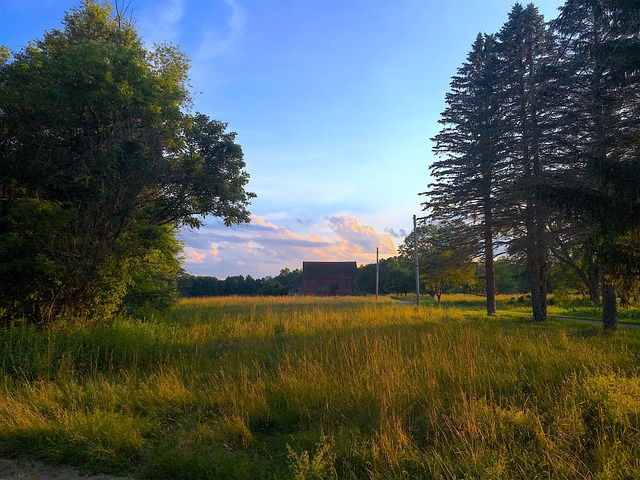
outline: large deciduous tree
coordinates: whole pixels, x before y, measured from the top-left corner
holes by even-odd
[[[179,247],[172,238],[180,225],[199,226],[204,215],[222,216],[227,224],[248,220],[247,206],[252,195],[243,189],[248,181],[241,148],[234,142],[234,134],[225,132],[226,125],[201,115],[186,115],[183,110],[191,103],[188,87],[188,60],[180,50],[169,44],[157,45],[151,50],[145,49],[130,19],[108,6],[88,0],[65,15],[62,28],[46,32],[41,40],[34,41],[0,66],[0,311],[4,317],[26,316],[38,320],[50,320],[62,315],[92,315],[111,312],[120,307],[136,281],[144,283],[140,272],[166,254],[177,255]]]

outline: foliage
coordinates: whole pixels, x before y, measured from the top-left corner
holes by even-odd
[[[640,272],[633,232],[640,226],[640,209],[638,185],[640,181],[640,131],[636,120],[640,105],[638,89],[640,79],[636,63],[628,60],[623,52],[637,51],[640,41],[637,2],[600,0],[589,2],[578,2],[570,0],[562,7],[562,14],[554,24],[566,43],[566,82],[568,98],[574,109],[564,122],[560,131],[563,135],[576,140],[568,152],[579,171],[578,176],[561,172],[540,190],[549,202],[560,207],[593,226],[590,241],[603,271],[603,305],[612,307],[603,309],[603,322],[613,329],[616,325],[616,301],[615,284],[629,281]]]
[[[415,277],[412,263],[408,263],[399,257],[393,257],[379,260],[379,279],[378,292],[381,294],[405,294],[415,291]],[[376,264],[361,265],[358,269],[358,288],[361,293],[375,294],[376,290]]]
[[[230,276],[223,280],[207,276],[194,276],[183,273],[178,279],[178,289],[181,296],[187,297],[249,295],[272,296],[285,296],[292,290],[299,289],[302,281],[302,269],[293,269],[285,268],[280,271],[279,276],[255,279],[251,276]]]
[[[123,300],[128,313],[139,316],[143,310],[148,314],[166,311],[174,304],[177,297],[177,276],[181,268],[180,255],[182,248],[172,229],[165,227],[154,227],[145,227],[145,232],[139,237],[143,240],[136,242],[136,248],[140,249],[140,254],[133,256],[135,264],[130,267],[131,275],[129,282],[130,286]],[[122,268],[122,264],[114,265],[114,268]]]
[[[509,229],[515,244],[521,238],[529,276],[533,316],[538,321],[546,319],[548,284],[548,239],[547,226],[550,214],[549,209],[534,195],[532,186],[540,182],[553,170],[559,168],[558,163],[557,149],[552,140],[557,127],[554,123],[558,106],[553,102],[555,93],[549,73],[553,60],[555,39],[536,7],[532,4],[525,6],[516,3],[509,14],[509,18],[498,34],[499,84],[497,96],[502,97],[500,129],[505,139],[504,165],[508,165],[509,175],[503,185],[504,198],[509,210],[505,216],[505,228]]]
[[[429,196],[424,205],[436,220],[465,220],[475,227],[473,234],[482,239],[485,270],[485,284],[487,315],[495,314],[494,239],[497,229],[500,206],[496,200],[500,196],[495,190],[503,188],[504,179],[502,131],[499,127],[500,99],[496,92],[498,79],[496,36],[478,34],[465,63],[459,69],[451,81],[451,90],[446,96],[447,108],[443,111],[439,122],[444,128],[432,139],[434,143],[433,152],[444,158],[433,163],[430,168],[435,181],[423,195]]]
[[[140,303],[140,291],[169,289],[179,247],[172,235],[180,225],[199,226],[203,215],[219,215],[229,224],[248,220],[247,205],[253,194],[243,191],[248,179],[240,146],[235,143],[235,134],[225,132],[226,125],[200,114],[189,115],[182,112],[191,103],[188,87],[188,58],[172,44],[157,45],[151,50],[146,50],[131,20],[107,6],[87,0],[64,16],[63,28],[48,31],[0,66],[0,248],[3,278],[0,282],[0,307],[7,318],[26,317],[34,321],[48,321],[66,316],[109,315],[125,303],[130,307]]]
[[[509,294],[522,293],[527,291],[529,285],[525,267],[519,260],[512,258],[504,258],[495,261],[496,287],[498,294]]]
[[[440,301],[442,295],[445,290],[466,285],[474,285],[476,269],[473,259],[478,249],[477,244],[467,225],[462,222],[451,222],[440,224],[427,224],[416,227],[420,278],[429,293]],[[409,265],[414,257],[414,237],[413,231],[399,248],[400,258]]]
[[[550,257],[565,264],[585,285],[593,302],[597,304],[602,291],[604,324],[616,328],[616,288],[622,288],[624,302],[635,287],[640,270],[637,235],[640,218],[639,194],[640,176],[640,131],[637,120],[640,109],[640,70],[636,54],[640,49],[640,28],[638,0],[566,0],[559,17],[547,25],[533,4],[513,6],[507,21],[496,35],[478,35],[466,60],[453,77],[440,122],[444,127],[434,138],[434,152],[442,157],[430,167],[436,182],[428,187],[426,206],[435,219],[461,219],[477,226],[475,237],[483,239],[485,250],[487,290],[487,312],[491,315],[493,238],[509,241],[509,252],[526,260],[535,320],[546,318]]]

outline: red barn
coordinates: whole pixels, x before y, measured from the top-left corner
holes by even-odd
[[[303,289],[305,295],[324,296],[342,296],[355,295],[357,288],[357,266],[355,261],[353,262],[303,262]]]

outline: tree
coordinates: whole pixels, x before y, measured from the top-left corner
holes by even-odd
[[[358,289],[359,293],[375,293],[376,289],[376,264],[375,263],[371,264],[361,265],[358,268],[358,276],[357,281]]]
[[[289,292],[289,290],[294,289],[301,286],[303,279],[303,273],[302,269],[296,269],[292,270],[288,268],[283,268],[280,272],[276,279],[287,289],[285,294]],[[298,293],[302,293],[301,289]]]
[[[1,65],[7,62],[11,57],[11,52],[8,47],[1,45],[0,46],[0,65]]]
[[[496,313],[494,262],[494,243],[497,189],[502,183],[503,170],[501,161],[503,157],[500,130],[498,96],[494,93],[497,85],[496,40],[494,36],[478,34],[466,61],[451,80],[451,90],[446,96],[447,107],[441,115],[440,124],[444,125],[441,131],[432,139],[435,143],[433,151],[445,159],[432,163],[431,172],[436,180],[423,195],[430,197],[423,205],[431,211],[435,219],[467,219],[476,221],[478,235],[483,238],[483,254],[485,266],[487,314],[492,315]]]
[[[529,286],[528,277],[526,270],[526,266],[521,263],[518,259],[510,257],[498,259],[495,264],[496,270],[496,286],[498,293],[507,294],[523,293],[527,291]]]
[[[603,268],[603,326],[613,330],[617,324],[616,297],[616,283],[639,274],[637,231],[640,227],[640,127],[637,120],[640,109],[640,67],[637,57],[629,56],[630,52],[640,52],[640,15],[637,0],[594,0],[586,1],[568,0],[562,8],[560,17],[554,22],[565,46],[566,82],[572,109],[565,117],[561,131],[563,135],[574,140],[568,155],[580,175],[561,172],[540,188],[540,195],[549,202],[571,213],[574,217],[594,226],[591,240],[597,261]]]
[[[560,227],[554,229],[554,234],[550,238],[549,248],[552,255],[555,260],[562,263],[566,268],[562,269],[567,277],[575,276],[582,284],[582,289],[586,289],[593,305],[600,305],[600,286],[602,279],[602,266],[597,263],[596,248],[594,244],[594,227],[576,219],[572,222],[559,221]]]
[[[418,253],[420,269],[420,278],[431,295],[436,297],[439,304],[442,295],[447,289],[475,283],[475,265],[473,259],[478,249],[478,245],[471,234],[473,229],[459,221],[440,224],[425,224],[417,227]],[[400,258],[407,263],[412,261],[414,254],[414,242],[413,233],[406,237],[404,242],[399,248]]]
[[[137,238],[141,241],[132,242],[132,246],[139,251],[128,255],[133,265],[128,265],[127,270],[131,272],[126,285],[126,293],[123,299],[123,303],[128,313],[137,314],[142,311],[147,313],[167,310],[172,306],[177,297],[177,280],[181,265],[179,256],[182,250],[182,246],[176,237],[173,229],[163,226],[145,226],[145,232],[140,232]],[[112,266],[117,269],[122,269],[122,263]]]
[[[386,259],[380,259],[379,264],[379,286],[378,291],[382,294],[406,294],[415,290],[415,279],[413,269],[413,260],[408,262],[399,257],[391,257]],[[376,263],[372,264],[362,265],[358,268],[358,290],[363,293],[375,294],[376,290]]]
[[[152,266],[149,255],[157,248],[165,252],[173,248],[170,238],[180,225],[198,227],[205,215],[222,216],[228,225],[249,220],[246,208],[254,195],[243,190],[248,181],[240,146],[236,144],[234,134],[225,132],[226,125],[199,114],[186,116],[181,109],[190,104],[187,58],[173,45],[157,45],[147,52],[130,20],[106,5],[87,0],[64,16],[63,29],[46,32],[42,40],[35,41],[0,66],[0,201],[0,304],[4,317],[25,317],[46,322],[60,316],[109,314],[120,308],[141,264]],[[159,232],[154,243],[149,241],[149,232]]]
[[[391,293],[399,295],[405,295],[415,290],[415,278],[413,262],[406,261],[399,257],[393,257],[380,260],[380,275],[381,289],[383,293]]]
[[[497,36],[498,44],[499,88],[495,95],[500,97],[503,140],[510,173],[509,179],[505,181],[505,198],[510,206],[511,214],[506,222],[516,236],[522,232],[530,280],[533,316],[534,320],[539,321],[546,319],[546,305],[548,273],[547,259],[548,245],[546,229],[549,216],[548,208],[535,197],[533,186],[539,182],[553,166],[552,144],[549,140],[553,116],[549,102],[551,96],[549,90],[549,67],[554,49],[554,41],[541,15],[533,4],[523,7],[516,3]]]

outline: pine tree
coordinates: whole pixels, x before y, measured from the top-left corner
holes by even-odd
[[[496,38],[491,35],[478,34],[466,61],[458,70],[451,82],[451,90],[446,96],[447,107],[441,115],[442,130],[432,139],[435,143],[433,152],[444,158],[431,165],[431,172],[436,181],[422,194],[429,197],[423,205],[438,219],[466,219],[474,222],[478,236],[483,238],[483,255],[485,263],[487,314],[492,316],[496,311],[494,266],[494,241],[497,189],[501,183],[502,167],[500,162],[502,143],[500,138],[498,98],[495,91],[497,82],[496,73]]]
[[[511,213],[507,223],[516,237],[523,236],[531,289],[533,317],[537,321],[545,320],[547,312],[548,243],[546,227],[550,213],[543,203],[535,197],[533,188],[554,166],[553,149],[549,134],[553,115],[550,100],[551,85],[549,81],[549,68],[552,63],[553,39],[536,7],[530,3],[526,8],[517,3],[510,13],[508,19],[497,36],[498,42],[499,88],[505,147],[510,172],[508,184],[504,186],[505,199],[510,205]]]
[[[558,174],[552,187],[546,193],[553,203],[571,211],[575,216],[595,226],[591,241],[595,245],[598,262],[604,266],[602,293],[603,297],[603,323],[606,328],[615,328],[617,323],[615,282],[621,277],[627,277],[639,274],[637,233],[640,225],[640,127],[637,120],[640,109],[639,61],[629,53],[640,51],[640,17],[637,0],[568,0],[562,8],[560,16],[553,24],[561,35],[565,53],[566,114],[558,128],[562,136],[569,139],[570,148],[564,149],[573,170]]]

